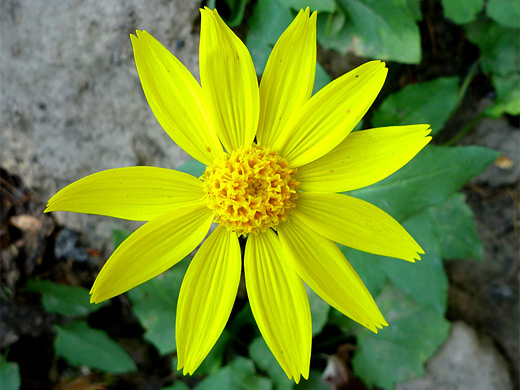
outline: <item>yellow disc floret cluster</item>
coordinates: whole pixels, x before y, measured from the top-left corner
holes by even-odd
[[[268,148],[254,145],[250,147],[241,147],[216,159],[205,171],[203,177],[208,206],[215,212],[216,221],[228,229],[242,235],[264,231],[286,220],[289,212],[294,206],[294,201],[297,196],[297,188],[298,182],[294,179],[295,169],[288,168],[288,162]]]

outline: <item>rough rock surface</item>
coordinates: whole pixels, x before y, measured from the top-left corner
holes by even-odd
[[[495,163],[491,165],[477,177],[472,181],[478,183],[484,183],[495,187],[507,185],[513,185],[518,182],[520,175],[520,132],[518,128],[513,126],[504,118],[496,119],[487,118],[479,121],[470,135],[464,138],[461,144],[474,145],[481,145],[501,152],[501,155]]]
[[[2,137],[0,163],[12,173],[20,176],[45,201],[62,187],[88,174],[105,169],[135,165],[153,165],[174,169],[189,157],[173,143],[157,122],[147,104],[136,72],[129,35],[137,29],[146,29],[169,49],[198,77],[198,31],[192,31],[194,23],[199,17],[199,2],[188,0],[175,1],[141,0],[100,2],[96,0],[44,1],[16,0],[2,0],[0,12],[0,55],[1,101],[0,122]],[[110,237],[110,229],[132,225],[109,218],[80,215],[71,213],[57,213],[60,222],[86,233],[88,242],[98,248]]]
[[[517,190],[508,187],[492,188],[486,186],[484,190],[467,191],[469,204],[475,212],[476,227],[484,247],[484,255],[481,261],[466,259],[449,260],[445,262],[449,283],[449,290],[447,318],[453,321],[463,320],[481,333],[490,336],[509,361],[515,385],[519,383],[520,354],[519,343],[520,326],[519,299],[519,265],[518,216],[519,198]]]
[[[405,383],[398,384],[395,390],[512,390],[513,386],[508,372],[506,363],[489,338],[480,336],[470,327],[462,322],[454,322],[450,337],[430,361],[427,366],[427,375]]]

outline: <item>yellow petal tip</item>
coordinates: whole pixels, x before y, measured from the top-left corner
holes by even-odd
[[[100,297],[99,294],[92,294],[90,299],[90,303],[98,304],[111,298],[112,297]]]
[[[382,316],[380,320],[381,321],[375,322],[369,325],[365,325],[365,327],[376,334],[378,334],[379,330],[379,329],[383,329],[384,327],[388,326],[388,324],[384,318]]]
[[[199,9],[202,15],[205,12],[209,13],[213,13],[213,12],[217,14],[218,16],[218,11],[216,9],[212,9],[206,6],[203,7],[205,8],[201,8]]]
[[[106,300],[108,298],[100,298],[100,296],[99,291],[94,291],[95,287],[95,282],[94,285],[91,289],[89,293],[90,295],[90,303],[98,304],[99,303]],[[97,288],[96,290],[98,290]]]
[[[177,369],[178,369],[180,372],[181,368],[184,376],[189,375],[193,375],[193,374],[196,369],[189,369],[186,365],[182,364],[183,365],[179,364]]]

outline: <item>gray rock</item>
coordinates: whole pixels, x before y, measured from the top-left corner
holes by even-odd
[[[464,138],[461,144],[474,145],[481,145],[501,152],[501,155],[495,163],[491,165],[477,177],[472,181],[478,183],[485,183],[495,187],[506,185],[513,185],[519,181],[520,175],[520,132],[518,128],[511,126],[505,118],[495,119],[487,118],[478,122],[471,134]]]
[[[37,195],[46,200],[62,187],[86,175],[105,169],[143,164],[174,168],[190,157],[174,144],[155,119],[144,97],[135,67],[129,34],[138,29],[146,29],[169,49],[198,77],[198,31],[192,31],[199,18],[198,3],[190,0],[163,1],[138,0],[101,2],[97,0],[40,1],[32,0],[2,0],[0,12],[0,56],[1,100],[0,123],[2,134],[0,163],[11,172],[20,176]],[[97,248],[109,242],[111,228],[134,228],[138,225],[107,218],[55,212],[61,223],[85,233],[87,242]]]
[[[479,336],[471,327],[462,322],[454,322],[450,337],[429,362],[427,366],[427,374],[422,377],[397,385],[395,390],[513,390],[513,385],[504,359],[488,337]]]

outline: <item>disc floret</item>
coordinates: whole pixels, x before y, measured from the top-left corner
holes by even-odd
[[[204,185],[208,205],[214,212],[216,217],[215,221],[228,229],[242,235],[264,231],[269,228],[274,228],[280,223],[286,220],[289,213],[294,206],[294,201],[297,197],[297,187],[298,183],[294,178],[296,170],[288,167],[289,163],[275,152],[266,147],[254,145],[250,147],[241,147],[214,160],[213,164],[206,169],[203,175]]]

